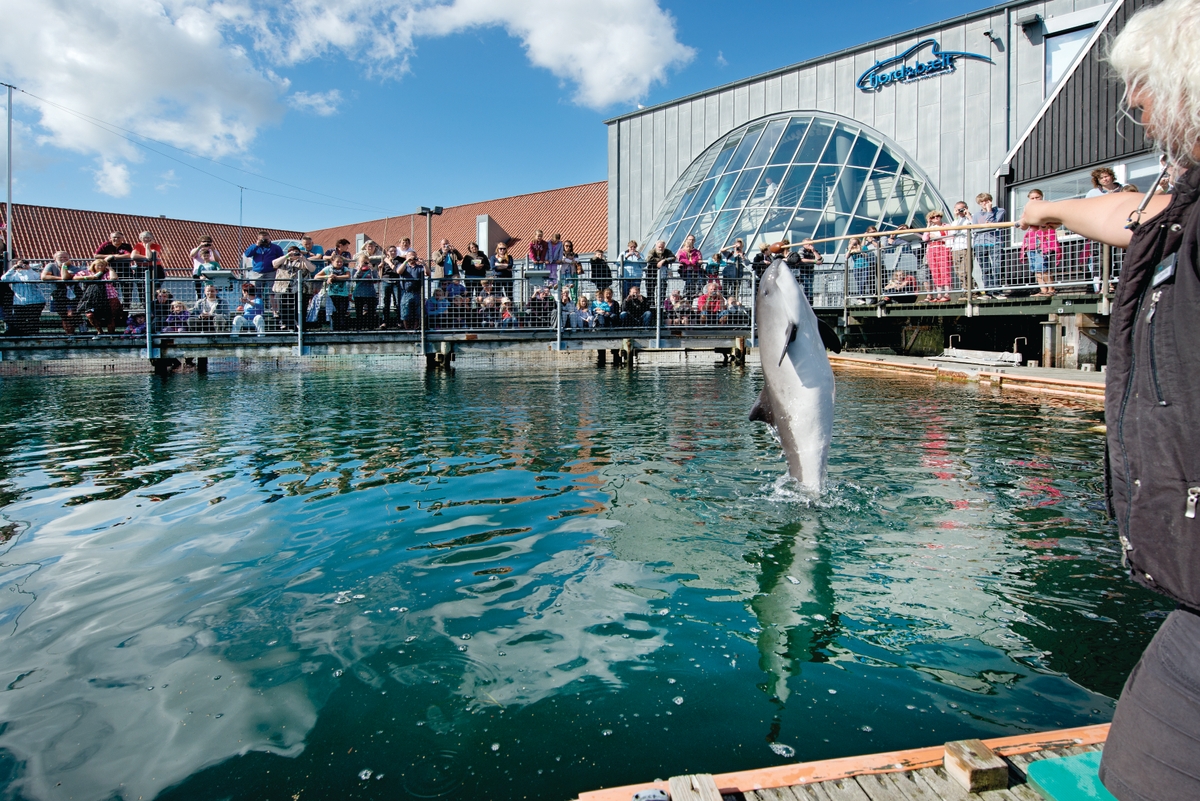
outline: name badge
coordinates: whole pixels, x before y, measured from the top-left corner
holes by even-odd
[[[1156,287],[1172,278],[1175,274],[1177,255],[1173,253],[1157,265],[1153,274],[1151,286]]]

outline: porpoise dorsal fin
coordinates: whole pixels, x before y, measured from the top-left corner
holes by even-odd
[[[795,341],[798,329],[797,325],[794,323],[789,323],[789,334],[779,358],[777,366],[781,366],[783,360],[787,354],[788,347]]]
[[[825,348],[835,353],[841,353],[842,344],[835,330],[828,324],[818,318],[817,322],[822,342]]]
[[[749,421],[761,421],[773,427],[776,426],[774,419],[773,408],[768,393],[764,387],[750,412],[749,417]]]

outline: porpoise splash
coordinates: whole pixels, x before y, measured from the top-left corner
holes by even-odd
[[[840,352],[840,343],[831,328],[819,322],[801,288],[783,260],[776,258],[763,274],[756,297],[756,317],[759,340],[759,351],[765,385],[749,416],[751,420],[760,420],[776,428],[783,446],[790,474],[807,492],[820,493],[825,481],[832,430],[835,382],[825,348]]]

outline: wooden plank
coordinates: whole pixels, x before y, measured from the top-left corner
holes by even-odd
[[[979,797],[974,794],[968,794],[965,790],[946,774],[944,768],[939,767],[935,768],[926,768],[910,772],[915,782],[926,787],[938,798],[948,801],[976,801]]]
[[[785,788],[777,788],[773,789],[766,789],[754,791],[745,794],[747,801],[795,801],[795,796]]]
[[[917,782],[913,772],[879,774],[857,777],[858,783],[873,801],[942,801],[942,797],[926,785]]]
[[[669,792],[672,801],[722,801],[721,795],[711,774],[693,774],[681,776],[671,777],[668,782]]]
[[[969,792],[1003,789],[1007,787],[1009,778],[1008,765],[979,739],[948,742],[945,747],[944,764],[947,774],[957,781]]]
[[[840,778],[804,786],[819,801],[871,801],[854,778]]]

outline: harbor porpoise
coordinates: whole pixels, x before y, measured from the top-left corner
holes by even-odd
[[[775,428],[783,445],[790,475],[809,492],[818,493],[823,489],[832,430],[835,383],[825,347],[840,352],[840,344],[833,330],[819,322],[802,290],[783,259],[776,258],[763,274],[756,297],[756,317],[759,340],[759,350],[765,385],[750,414],[750,419],[763,421]]]

